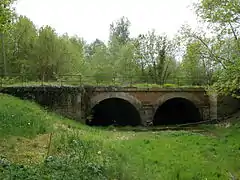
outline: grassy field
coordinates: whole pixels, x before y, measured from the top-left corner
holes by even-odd
[[[151,131],[145,132],[121,131],[113,128],[103,129],[88,127],[46,111],[34,103],[20,100],[10,96],[0,94],[0,179],[14,179],[18,180],[25,179],[68,179],[119,180],[149,179],[150,180],[189,180],[240,179],[240,124],[235,116],[230,122],[219,125],[211,125],[198,127],[203,131],[165,131],[155,132]]]

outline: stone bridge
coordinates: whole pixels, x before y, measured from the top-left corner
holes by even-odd
[[[28,99],[33,100],[45,107],[67,117],[77,120],[90,125],[111,125],[111,124],[136,126],[134,125],[146,125],[151,124],[155,125],[176,124],[188,123],[213,119],[216,119],[217,113],[217,101],[215,95],[208,96],[203,88],[137,88],[115,87],[93,87],[89,86],[77,87],[65,87],[43,86],[41,87],[8,87],[0,89],[0,93],[5,93],[19,97],[23,99]]]

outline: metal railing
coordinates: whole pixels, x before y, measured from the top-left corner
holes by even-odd
[[[85,85],[98,86],[111,86],[134,87],[179,87],[186,86],[195,87],[199,87],[207,85],[204,79],[195,78],[196,79],[184,77],[172,77],[167,79],[163,82],[154,80],[154,79],[148,76],[116,76],[102,75],[94,76],[72,75],[59,75],[55,77],[47,78],[39,78],[38,76],[34,77],[33,75],[29,74],[9,74],[6,76],[1,75],[0,80],[0,87],[13,86],[81,86]]]

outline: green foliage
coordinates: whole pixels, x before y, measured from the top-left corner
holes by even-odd
[[[46,112],[39,107],[39,106],[34,103],[29,102],[25,102],[17,98],[6,95],[0,94],[0,122],[1,120],[0,127],[0,135],[1,137],[10,135],[19,136],[33,137],[39,134],[46,133],[50,128],[51,130],[51,120]]]
[[[133,87],[144,88],[149,88],[153,87],[154,89],[154,87],[158,88],[162,86],[157,84],[141,83],[143,84],[134,84]]]
[[[12,77],[13,76],[23,76],[27,80],[39,81],[37,80],[46,81],[52,81],[57,79],[60,74],[76,74],[83,73],[84,67],[83,59],[84,57],[83,51],[84,53],[84,42],[80,38],[76,37],[69,37],[66,35],[58,36],[55,32],[55,30],[48,26],[37,29],[33,23],[27,17],[21,16],[12,24],[12,29],[5,37],[6,41],[5,45],[7,61],[7,74]]]
[[[234,117],[236,122],[228,127],[222,126],[207,125],[201,127],[202,133],[182,131],[164,131],[151,133],[147,132],[137,132],[116,130],[91,128],[69,120],[46,113],[33,103],[4,95],[0,95],[1,111],[0,115],[2,127],[8,127],[0,130],[9,136],[0,135],[0,179],[77,179],[130,179],[164,179],[168,180],[175,179],[228,179],[232,177],[236,179],[240,177],[239,170],[239,161],[235,158],[240,156],[239,145],[238,141],[240,137],[239,118]],[[39,130],[43,128],[47,128],[52,124],[55,128],[51,129],[52,139],[42,137],[49,137],[46,131]],[[44,157],[32,164],[31,158],[25,153],[33,153],[32,159],[40,155]],[[24,128],[24,124],[30,122],[36,125]],[[40,123],[42,124],[40,129],[35,127]],[[10,144],[15,137],[13,148]],[[20,136],[26,136],[32,139],[18,137]],[[3,114],[8,121],[3,121]],[[14,120],[16,127],[12,127],[13,121]],[[22,122],[21,128],[17,125]],[[12,118],[12,114],[17,115]],[[39,137],[34,137],[37,133]],[[39,133],[46,133],[41,135]]]
[[[213,138],[210,134],[203,135],[195,133],[181,131],[175,132],[170,131],[166,132],[149,133],[149,132],[135,134],[134,132],[113,132],[101,130],[95,132],[86,130],[83,126],[79,129],[69,129],[69,131],[65,131],[56,136],[52,147],[57,149],[58,155],[54,152],[43,161],[38,164],[26,165],[17,164],[10,162],[3,164],[6,160],[2,159],[0,177],[20,179],[37,179],[41,178],[52,179],[73,179],[77,178],[86,179],[162,179],[175,179],[227,179],[232,176],[238,179],[240,175],[238,171],[239,167],[238,159],[235,158],[239,156],[239,144],[236,143],[239,137],[239,129],[232,127],[229,129],[219,127],[215,128],[211,127],[204,127],[218,136]]]
[[[215,75],[219,77],[217,77],[217,82],[212,86],[222,95],[231,95],[236,98],[240,99],[239,88],[240,90],[240,74],[239,76],[240,68],[240,58],[234,65],[228,66],[228,69],[225,69],[218,72],[219,73]]]
[[[25,166],[17,164],[11,164],[1,167],[1,174],[0,175],[1,179],[17,179],[21,180],[26,179],[43,179],[41,178],[48,179],[72,179],[79,178],[84,180],[93,179],[106,179],[105,174],[105,167],[94,159],[93,158],[99,154],[91,155],[92,158],[81,159],[82,150],[78,146],[78,150],[74,152],[70,151],[67,155],[59,157],[55,156],[50,156],[42,163],[38,165],[32,166]],[[90,153],[87,154],[90,155]]]
[[[144,76],[151,80],[151,83],[161,84],[165,83],[167,79],[173,75],[172,77],[174,77],[174,72],[176,69],[176,61],[175,59],[173,45],[171,41],[164,35],[160,36],[156,34],[157,33],[154,30],[150,31],[146,34],[142,34],[137,38],[135,43],[137,47],[137,59],[136,59],[141,69],[140,71],[143,78]]]
[[[13,77],[15,78],[7,77],[3,77],[5,78],[0,78],[0,85],[3,86],[17,84],[15,83],[19,82],[19,77]]]
[[[29,18],[22,16],[15,16],[15,12],[11,7],[13,1],[7,0],[3,0],[0,5],[1,16],[0,21],[1,29],[5,31],[4,36],[5,42],[2,51],[5,61],[1,61],[0,65],[1,71],[11,79],[16,79],[16,83],[23,80],[29,82],[43,82],[47,84],[51,82],[58,83],[63,81],[67,84],[77,85],[82,83],[94,85],[110,85],[129,86],[135,84],[154,84],[167,87],[163,84],[176,84],[179,86],[201,86],[212,85],[221,94],[228,94],[238,97],[237,92],[240,86],[238,74],[239,70],[240,38],[239,30],[240,8],[240,4],[238,0],[223,1],[213,0],[200,0],[198,3],[194,4],[196,13],[208,26],[213,35],[208,38],[208,34],[202,30],[194,31],[186,25],[182,30],[181,36],[177,36],[171,39],[165,34],[159,35],[153,30],[149,31],[145,34],[141,34],[137,37],[131,38],[130,33],[131,21],[126,17],[122,17],[110,24],[109,41],[105,43],[98,39],[93,42],[88,44],[81,38],[76,36],[70,37],[66,34],[62,35],[58,35],[52,27],[48,26],[37,28]],[[184,48],[186,52],[180,52],[181,56],[178,62],[180,46]],[[13,21],[10,21],[13,17],[17,18]]]
[[[163,87],[177,87],[177,85],[173,84],[164,84]]]
[[[205,81],[206,79],[208,85],[213,85],[212,87],[220,94],[224,94],[231,95],[235,97],[239,97],[239,90],[240,86],[239,79],[239,66],[240,42],[239,40],[240,36],[239,31],[240,9],[240,2],[237,0],[224,1],[214,0],[200,0],[199,2],[194,4],[197,16],[208,26],[209,31],[211,32],[211,36],[207,37],[208,33],[201,30],[194,31],[187,26],[184,26],[182,34],[185,42],[186,51],[183,57],[182,67],[178,68],[192,77],[197,74],[201,81]]]
[[[226,23],[230,22],[232,23],[237,22],[239,21],[240,3],[238,0],[221,1],[217,0],[201,0],[200,3],[196,4],[195,7],[196,5],[197,14],[203,19],[209,22],[214,23],[219,23],[223,25]]]
[[[33,76],[36,70],[34,66],[36,62],[33,62],[32,59],[34,58],[34,54],[37,37],[37,30],[35,26],[32,21],[31,21],[26,17],[20,16],[14,24],[12,24],[12,28],[10,32],[5,36],[5,42],[6,56],[8,60],[7,64],[7,68],[8,72],[15,73],[19,75],[32,73]]]
[[[146,35],[144,40],[130,38],[129,30],[131,23],[127,18],[123,17],[110,25],[110,38],[107,45],[98,39],[90,44],[86,44],[83,39],[76,37],[70,37],[66,34],[59,36],[54,29],[49,26],[42,27],[37,29],[31,20],[23,16],[19,16],[12,24],[12,29],[5,37],[7,42],[5,45],[7,61],[6,66],[8,76],[13,77],[15,76],[21,80],[23,75],[25,81],[39,81],[50,82],[62,80],[67,81],[75,81],[77,74],[82,77],[81,81],[91,85],[94,82],[98,84],[118,84],[125,85],[129,84],[146,83],[162,84],[173,75],[176,68],[175,57],[171,48],[173,43],[165,36],[159,36],[154,31]],[[1,69],[6,68],[1,64]],[[69,75],[67,78],[61,75]],[[148,47],[148,43],[153,44]],[[74,74],[75,77],[69,77]]]
[[[11,7],[11,6],[15,0],[1,0],[0,3],[0,33],[6,31],[7,31],[7,29],[11,23],[13,16],[14,13]]]
[[[189,43],[186,48],[186,53],[183,57],[182,63],[180,68],[182,73],[182,76],[187,77],[189,77],[189,82],[191,82],[191,84],[196,85],[210,84],[211,83],[212,73],[211,66],[209,67],[210,64],[208,59],[204,56],[205,51],[200,42],[196,41],[195,42]]]
[[[124,17],[122,17],[118,20],[117,21],[112,23],[110,26],[110,40],[113,41],[115,41],[112,39],[114,39],[119,43],[122,45],[124,45],[129,42],[130,38],[130,36],[129,38],[130,33],[129,29],[131,24],[129,20],[127,19],[129,18],[127,18],[123,16]]]

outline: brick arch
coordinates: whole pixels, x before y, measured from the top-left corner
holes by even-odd
[[[194,104],[198,109],[200,109],[200,105],[203,103],[197,96],[192,93],[184,92],[175,92],[173,93],[168,93],[163,95],[156,101],[155,106],[155,113],[158,108],[159,107],[167,101],[171,99],[178,98],[182,98],[188,100]]]
[[[91,109],[96,105],[102,101],[108,99],[113,98],[117,98],[122,99],[130,103],[139,111],[140,111],[141,107],[141,103],[138,99],[131,95],[127,93],[121,92],[104,92],[102,93],[101,93],[97,95],[92,98],[91,99],[90,101],[91,105]]]

